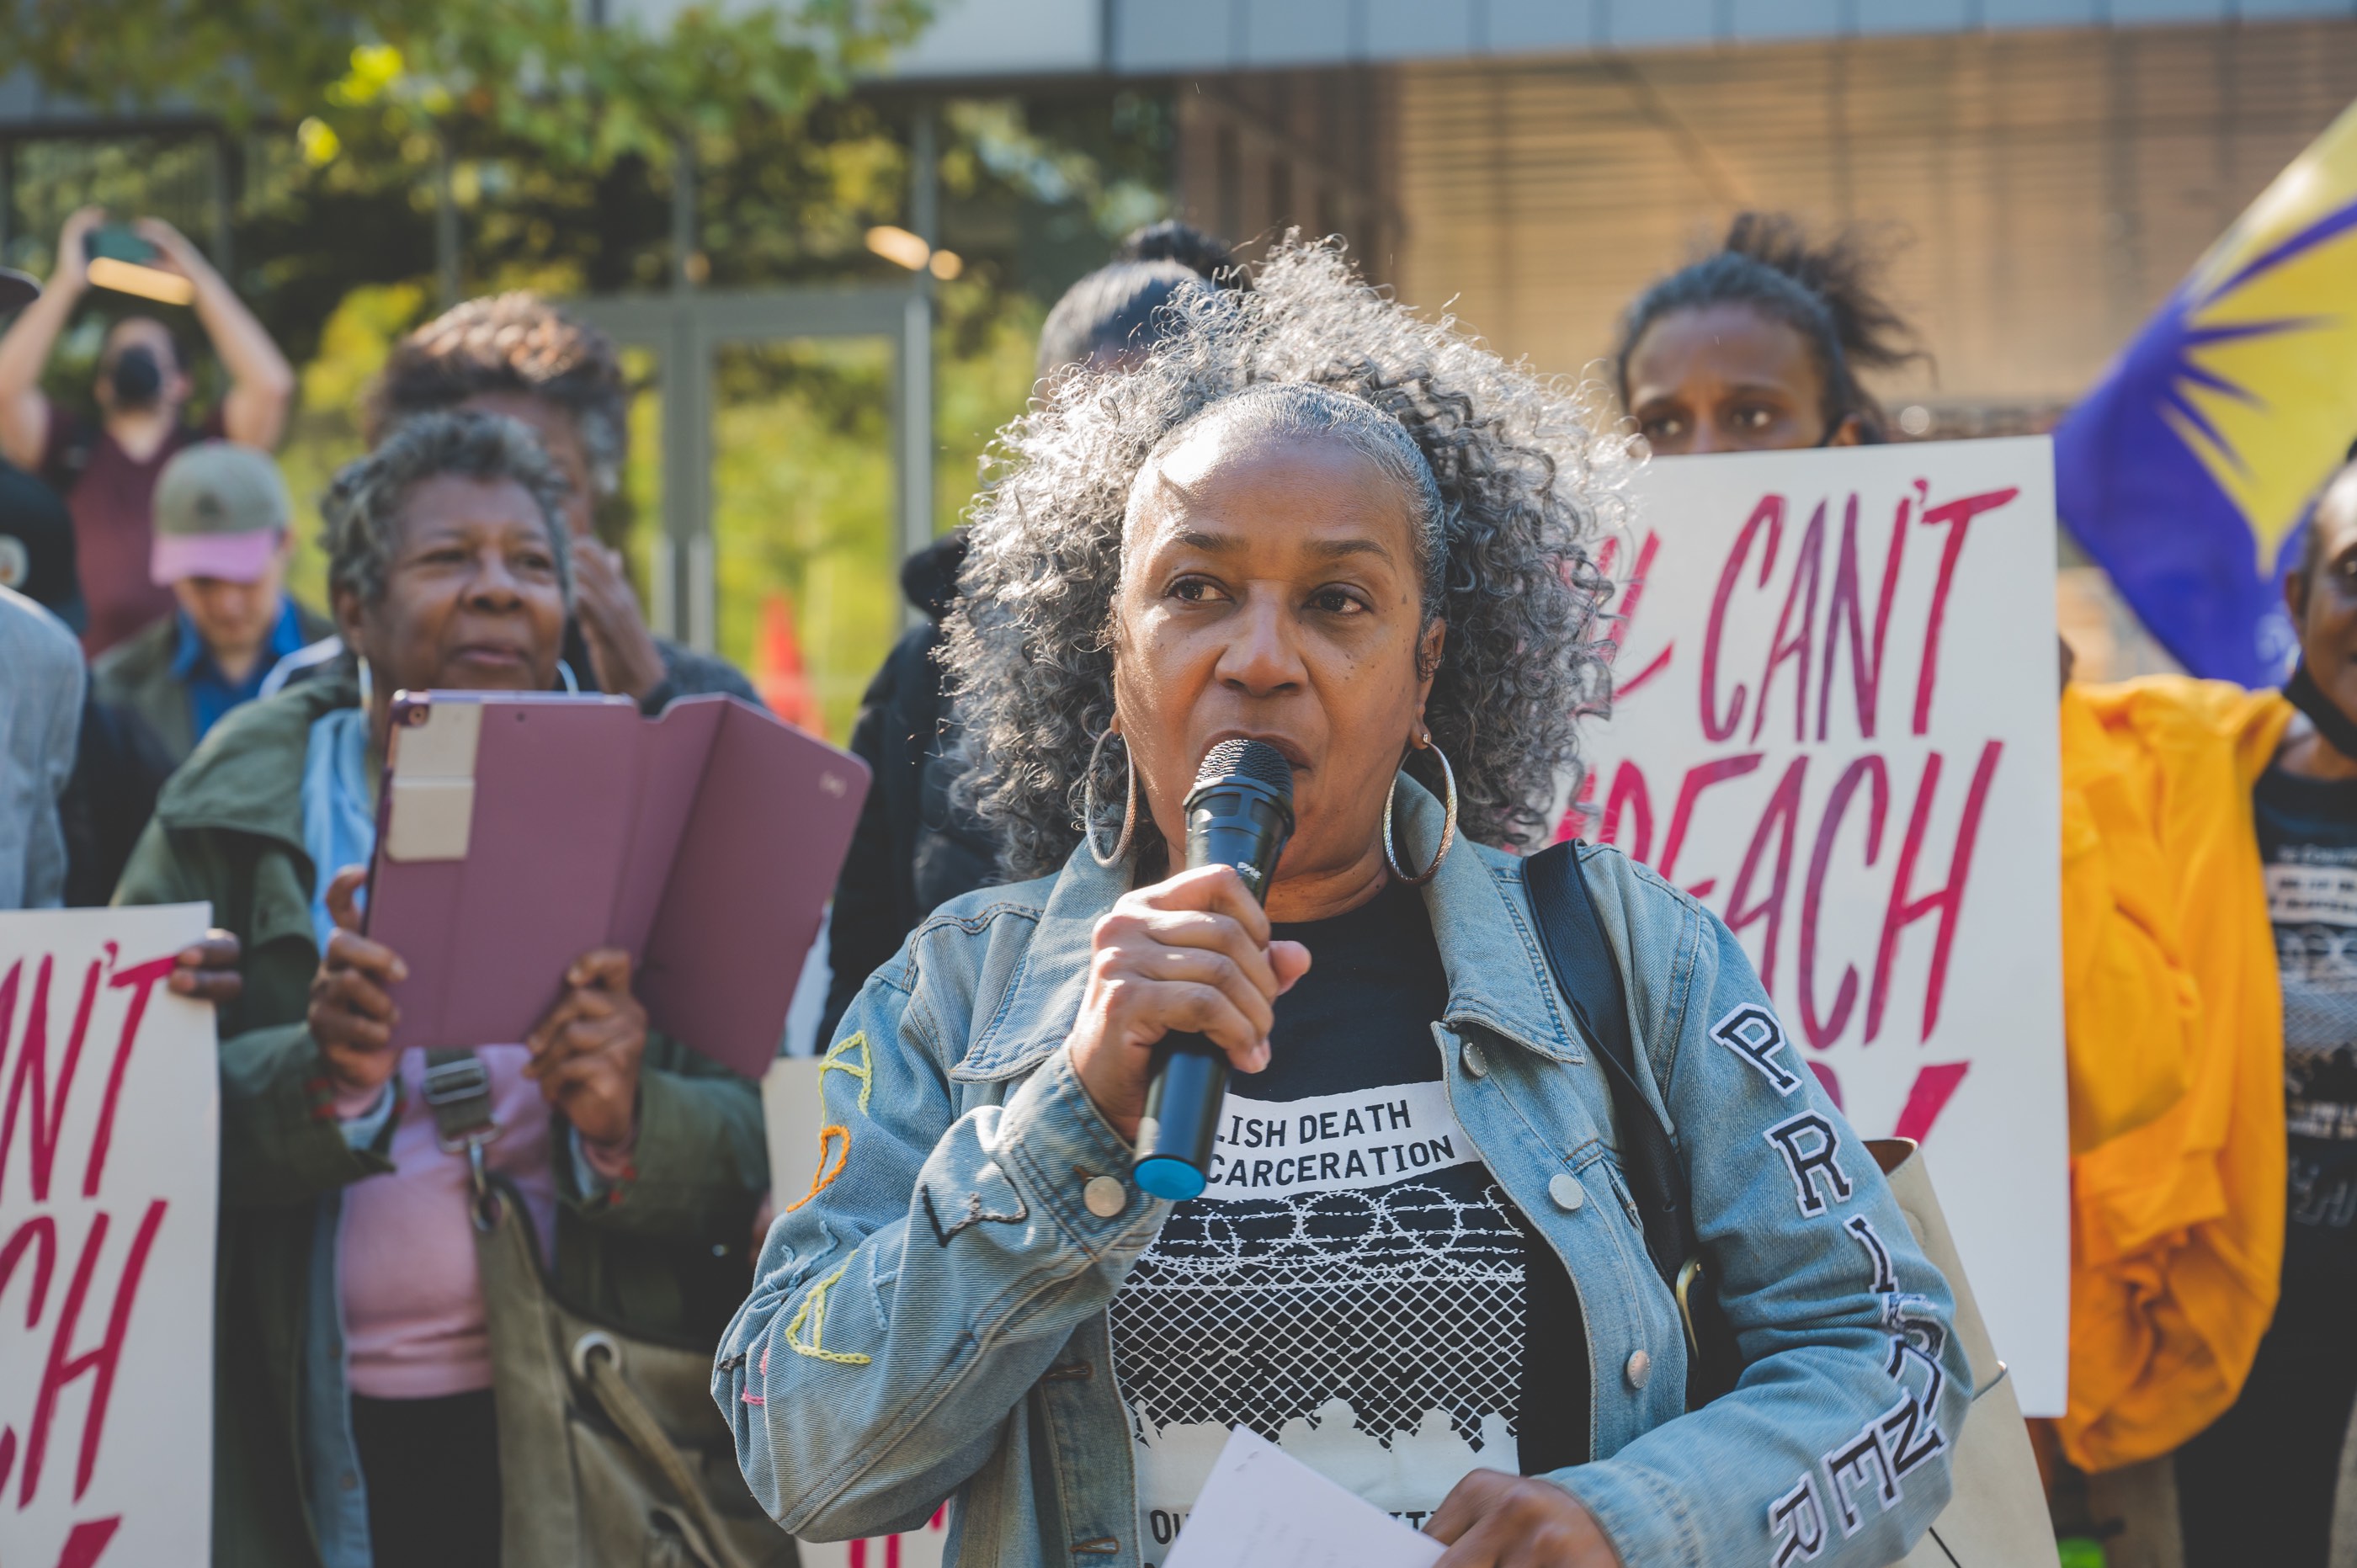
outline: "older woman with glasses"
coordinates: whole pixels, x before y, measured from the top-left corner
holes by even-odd
[[[1190,291],[1172,305],[1181,328],[1119,379],[1070,379],[1006,435],[1006,472],[979,503],[951,650],[981,811],[1001,830],[1017,882],[947,904],[867,983],[825,1057],[823,1147],[812,1187],[774,1226],[715,1374],[754,1493],[792,1530],[833,1538],[911,1526],[949,1498],[955,1562],[1161,1564],[1228,1432],[1242,1425],[1448,1544],[1448,1567],[1896,1561],[1942,1507],[1970,1380],[1947,1327],[1953,1304],[1859,1141],[1784,1047],[1751,964],[1708,911],[1609,849],[1579,855],[1626,993],[1648,1104],[1672,1125],[1701,1238],[1746,1365],[1733,1391],[1689,1414],[1678,1308],[1646,1257],[1606,1073],[1542,960],[1521,859],[1576,764],[1577,720],[1605,702],[1592,541],[1622,518],[1623,446],[1591,436],[1580,403],[1368,289],[1328,250],[1282,247],[1248,295]],[[1238,737],[1265,742],[1289,764],[1296,825],[1260,905],[1233,870],[1183,866],[1184,802],[1208,749]],[[1207,1190],[1175,1205],[1139,1190],[1134,1153],[1158,1041],[1204,1035],[1233,1068]]]

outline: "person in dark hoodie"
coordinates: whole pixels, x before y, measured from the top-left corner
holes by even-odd
[[[835,892],[828,933],[830,988],[818,1038],[827,1039],[869,975],[892,957],[910,931],[938,905],[997,879],[998,844],[985,825],[951,804],[950,786],[959,771],[957,724],[938,662],[943,623],[955,601],[967,536],[961,527],[909,558],[900,574],[904,594],[927,618],[900,638],[865,694],[849,745],[874,770],[874,780]],[[1165,330],[1157,314],[1182,287],[1249,287],[1244,273],[1224,243],[1183,223],[1168,220],[1140,229],[1124,239],[1112,263],[1081,279],[1060,298],[1043,327],[1038,363],[1043,380],[1072,366],[1119,367],[1150,350]]]

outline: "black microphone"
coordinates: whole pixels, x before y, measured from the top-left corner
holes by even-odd
[[[1294,828],[1291,768],[1277,748],[1262,740],[1238,739],[1221,742],[1205,756],[1185,805],[1187,868],[1222,864],[1234,868],[1253,895],[1265,904],[1269,878]],[[1159,1043],[1135,1152],[1135,1177],[1139,1187],[1151,1196],[1175,1201],[1189,1200],[1205,1189],[1229,1074],[1227,1056],[1200,1034],[1172,1032]]]

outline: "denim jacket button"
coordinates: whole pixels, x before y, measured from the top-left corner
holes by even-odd
[[[1485,1076],[1487,1069],[1482,1054],[1477,1043],[1468,1040],[1463,1047],[1462,1058],[1463,1068],[1468,1076],[1478,1079]]]
[[[1548,1191],[1550,1197],[1556,1206],[1566,1212],[1577,1211],[1584,1204],[1584,1190],[1578,1180],[1569,1173],[1558,1173],[1549,1181]]]
[[[1625,1375],[1631,1389],[1641,1390],[1649,1380],[1651,1367],[1651,1358],[1647,1351],[1639,1348],[1631,1355],[1625,1365]]]
[[[1126,1192],[1120,1179],[1108,1175],[1099,1175],[1089,1179],[1083,1186],[1083,1201],[1089,1212],[1101,1219],[1111,1219],[1122,1213],[1127,1203]]]

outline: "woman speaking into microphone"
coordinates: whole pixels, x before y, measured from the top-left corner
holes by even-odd
[[[790,1530],[836,1540],[920,1526],[946,1500],[955,1563],[1162,1564],[1229,1431],[1241,1425],[1448,1545],[1447,1567],[1895,1562],[1937,1514],[1971,1389],[1947,1326],[1952,1303],[1858,1139],[1819,1091],[1734,939],[1702,907],[1609,849],[1579,858],[1624,994],[1646,1110],[1664,1122],[1742,1369],[1732,1390],[1691,1413],[1679,1307],[1649,1256],[1606,1065],[1550,973],[1522,860],[1576,759],[1577,717],[1606,702],[1591,542],[1620,520],[1625,446],[1588,435],[1583,403],[1368,289],[1330,249],[1286,246],[1243,294],[1185,291],[1175,333],[1119,379],[1068,375],[1005,435],[1001,477],[979,502],[949,657],[973,762],[967,783],[1021,881],[944,905],[867,983],[826,1053],[815,1176],[776,1223],[715,1373],[753,1490]],[[1241,740],[1265,744],[1289,766],[1291,830],[1261,899],[1229,865],[1187,866],[1187,802]],[[1158,1060],[1179,1036],[1207,1039],[1232,1069],[1200,1195],[1172,1204],[1139,1188],[1135,1155]]]

